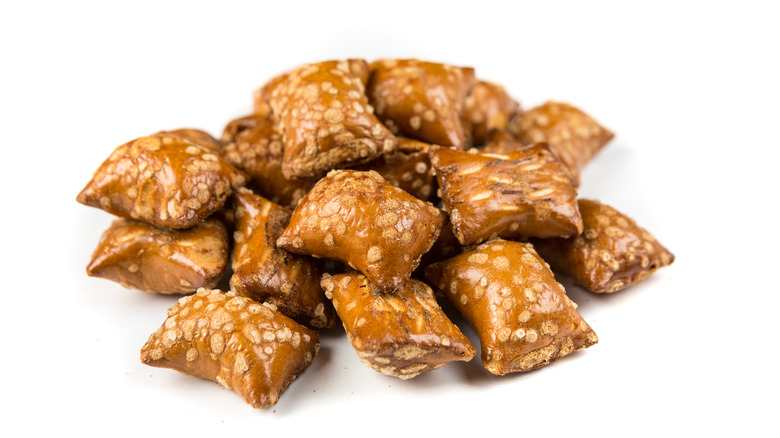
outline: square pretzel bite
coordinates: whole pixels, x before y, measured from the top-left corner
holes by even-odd
[[[295,210],[289,224],[276,242],[279,247],[291,252],[343,261],[366,275],[370,281],[384,291],[391,291],[408,279],[418,264],[422,255],[429,250],[438,237],[445,217],[444,213],[429,203],[420,200],[390,184],[374,171],[334,170],[318,182],[301,201]]]
[[[556,154],[570,170],[574,178],[575,184],[579,185],[580,172],[596,153],[602,149],[615,136],[612,132],[602,126],[591,117],[581,110],[568,104],[549,101],[542,105],[516,115],[510,122],[507,129],[524,144],[544,142],[548,143]]]
[[[115,220],[102,236],[87,267],[88,276],[109,279],[129,288],[160,294],[182,294],[191,293],[202,287],[214,287],[226,271],[228,260],[228,237],[225,225],[219,220],[210,218],[185,230],[165,229],[131,219],[120,218]]]
[[[556,282],[552,272],[529,244],[498,239],[483,244],[450,259],[431,265],[426,271],[426,277],[459,311],[476,330],[480,340],[483,364],[488,371],[498,375],[526,371],[544,366],[575,351],[597,343],[598,337],[576,310],[576,305],[568,298],[562,285]]]
[[[302,324],[314,327],[332,327],[334,320],[334,313],[331,303],[325,296],[318,282],[324,271],[324,261],[292,253],[276,247],[276,241],[291,217],[291,211],[245,189],[240,189],[232,196],[236,221],[235,226],[232,264],[233,272],[230,282],[231,287],[238,295],[275,305],[279,311]]]
[[[164,135],[182,138],[183,139],[203,146],[217,152],[222,151],[223,143],[216,139],[210,134],[202,130],[190,128],[182,128],[169,131],[161,131],[155,134],[158,136]]]
[[[255,114],[233,120],[224,129],[222,139],[226,144],[221,154],[226,161],[243,171],[249,176],[248,187],[258,194],[276,203],[289,208],[294,208],[306,192],[315,184],[311,179],[294,178],[288,179],[282,173],[283,145],[282,137],[272,119],[270,114],[261,115]]]
[[[536,250],[554,269],[566,275],[585,288],[595,293],[610,293],[618,291],[644,280],[660,268],[671,264],[674,260],[674,255],[658,242],[654,236],[636,224],[634,220],[610,206],[606,205],[594,200],[579,199],[579,207],[583,218],[584,230],[580,236],[567,239],[533,239]]]
[[[465,118],[470,123],[472,132],[471,136],[475,145],[482,145],[487,141],[489,132],[493,129],[505,129],[510,118],[519,111],[519,104],[509,96],[502,86],[490,82],[479,80],[473,87],[465,100]]]
[[[321,281],[322,287],[332,300],[346,331],[348,339],[364,364],[384,374],[405,380],[438,368],[452,361],[469,361],[476,352],[470,342],[446,316],[437,303],[430,287],[419,281],[411,279],[391,293],[385,293],[369,282],[365,276],[357,273],[329,276]]]
[[[116,148],[95,172],[93,177],[77,197],[77,202],[101,209],[115,215],[140,220],[161,227],[181,229],[191,227],[221,208],[234,189],[243,186],[247,179],[243,173],[218,156],[218,152],[177,134],[173,135],[164,132],[132,140]]]
[[[141,350],[140,357],[144,364],[156,367],[173,369],[182,373],[214,381],[238,394],[249,404],[255,408],[263,408],[276,404],[280,395],[312,361],[319,349],[319,335],[280,313],[245,297],[236,296],[233,292],[224,293],[218,290],[201,289],[195,294],[181,298],[178,303],[169,309],[167,318],[159,329],[151,335]]]
[[[368,97],[376,109],[377,116],[395,133],[429,143],[464,149],[468,146],[461,119],[464,109],[464,101],[475,82],[474,69],[469,67],[460,67],[411,59],[402,60],[390,59],[383,59],[373,62],[370,67],[371,72],[367,90]]]
[[[485,144],[479,148],[479,152],[483,153],[498,154],[505,154],[517,151],[523,149],[526,145],[520,142],[511,135],[508,131],[501,129],[493,129],[488,133]]]
[[[449,211],[454,234],[462,245],[476,244],[495,237],[509,238],[574,236],[582,232],[582,222],[576,201],[577,191],[563,165],[544,144],[530,146],[509,154],[484,154],[464,152],[440,147],[431,147],[429,154],[438,179],[445,210]]]
[[[261,94],[272,110],[284,140],[284,154],[282,170],[286,178],[298,177],[302,178],[319,177],[331,169],[367,162],[384,153],[393,151],[397,145],[394,136],[374,115],[365,93],[365,87],[368,77],[368,64],[363,60],[352,59],[307,64],[274,79],[264,86]]]
[[[426,201],[430,200],[434,191],[435,183],[428,155],[429,144],[402,137],[397,137],[398,147],[396,151],[382,156],[364,165],[358,166],[354,170],[375,170],[391,184],[404,190],[419,199]]]

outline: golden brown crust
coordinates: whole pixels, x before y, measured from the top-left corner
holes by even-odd
[[[461,121],[466,96],[475,82],[474,69],[469,67],[460,67],[411,59],[402,60],[390,59],[384,59],[373,62],[370,67],[371,74],[367,88],[368,97],[376,109],[377,116],[395,133],[429,143],[465,149],[469,145]]]
[[[237,296],[232,292],[224,293],[218,290],[200,289],[196,294],[185,297],[168,310],[168,317],[160,328],[151,335],[141,350],[140,357],[144,364],[156,367],[173,369],[186,374],[215,381],[236,393],[255,408],[264,408],[275,404],[283,391],[311,362],[319,349],[319,335],[269,307],[246,298]]]
[[[674,255],[658,242],[653,235],[637,225],[634,220],[611,207],[594,200],[580,199],[579,205],[584,225],[584,232],[575,238],[563,239],[534,239],[534,244],[538,252],[556,270],[568,276],[588,290],[598,293],[609,293],[618,291],[644,280],[658,269],[674,262]]]
[[[599,339],[576,310],[576,305],[566,296],[563,286],[556,282],[552,273],[530,244],[499,240],[492,240],[450,259],[430,266],[426,271],[426,276],[475,328],[480,339],[483,365],[492,373],[498,375],[535,369],[567,355],[572,352],[595,344]]]
[[[221,151],[223,144],[208,133],[202,130],[190,128],[183,128],[169,131],[160,131],[154,135],[170,136],[177,137],[203,146],[217,152]]]
[[[471,153],[433,146],[430,151],[431,162],[436,172],[445,209],[449,212],[454,234],[463,245],[479,243],[497,236],[503,238],[573,236],[582,232],[582,224],[576,201],[577,192],[562,164],[543,144],[526,147],[519,151],[503,155]]]
[[[238,295],[247,297],[260,302],[268,302],[276,306],[280,312],[294,319],[300,323],[314,327],[332,327],[334,320],[334,313],[331,303],[325,296],[318,281],[324,272],[323,261],[291,253],[276,247],[276,240],[289,221],[291,215],[290,211],[245,189],[239,189],[233,196],[234,209],[236,218],[232,267],[234,272],[230,281],[231,287]]]
[[[470,124],[472,140],[475,145],[482,145],[487,141],[489,132],[493,129],[505,129],[510,118],[519,111],[519,104],[509,96],[502,86],[490,82],[479,80],[473,87],[465,100],[465,112],[464,116]]]
[[[612,132],[602,126],[588,115],[579,109],[568,104],[550,101],[540,106],[531,109],[514,117],[508,125],[508,130],[520,141],[525,144],[544,142],[548,143],[560,159],[570,170],[575,180],[575,184],[579,185],[580,172],[596,153],[602,149],[614,136]]]
[[[261,94],[272,110],[285,144],[282,170],[286,178],[298,177],[302,178],[319,177],[331,169],[367,162],[382,154],[395,150],[396,142],[392,133],[376,118],[365,94],[365,87],[368,76],[368,66],[364,60],[350,59],[341,61],[329,61],[306,65],[273,79],[263,87]]]
[[[158,133],[131,141],[116,148],[109,158],[98,168],[90,181],[77,197],[77,201],[83,204],[102,209],[114,215],[141,220],[157,226],[180,229],[189,227],[201,221],[219,209],[234,189],[244,185],[247,179],[244,174],[218,156],[213,150],[179,136]]]
[[[214,287],[226,271],[228,260],[228,234],[221,220],[210,219],[183,230],[164,229],[143,222],[130,219],[116,219],[104,233],[87,266],[87,275],[112,280],[126,287],[160,294],[182,294],[191,293],[201,287]]]
[[[402,137],[397,137],[398,143],[398,148],[395,152],[384,155],[364,165],[353,168],[357,170],[374,170],[394,186],[398,187],[423,201],[430,201],[435,190],[435,182],[428,155],[429,144]]]
[[[270,114],[264,115],[253,114],[233,120],[224,129],[222,139],[226,144],[222,152],[223,158],[233,165],[247,173],[250,178],[247,186],[260,195],[274,202],[289,208],[294,208],[302,197],[313,185],[315,181],[309,179],[285,178],[282,171],[283,152],[283,142]]]
[[[520,142],[511,135],[508,131],[501,129],[493,129],[488,133],[485,144],[478,151],[482,153],[503,154],[508,154],[523,149],[526,145]]]
[[[424,202],[390,184],[374,171],[334,170],[318,182],[301,201],[295,211],[289,224],[277,241],[278,246],[291,252],[344,261],[367,276],[371,282],[384,291],[391,291],[408,279],[419,262],[422,255],[429,250],[437,238],[444,220],[444,214],[429,203]]]
[[[475,354],[475,350],[471,343],[445,315],[434,298],[432,290],[422,282],[411,279],[391,293],[382,292],[361,274],[341,274],[322,279],[322,287],[332,299],[351,344],[364,364],[386,375],[407,379],[438,368],[452,361],[469,361]]]

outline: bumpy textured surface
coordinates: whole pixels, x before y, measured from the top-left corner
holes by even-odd
[[[238,394],[248,403],[256,408],[264,408],[276,404],[280,395],[289,385],[312,361],[319,349],[319,335],[269,307],[230,292],[224,293],[218,290],[201,289],[194,295],[184,297],[168,310],[168,317],[160,328],[151,335],[141,350],[140,356],[143,363],[151,366],[173,369],[183,373],[215,381]]]
[[[199,287],[214,287],[228,267],[228,237],[226,229],[222,222],[216,219],[209,219],[185,230],[164,229],[131,219],[116,219],[102,236],[87,267],[87,275],[108,279],[119,283],[126,287],[160,294],[182,294],[194,292]]]
[[[368,66],[364,60],[351,59],[308,64],[274,79],[264,86],[261,92],[263,99],[269,104],[284,141],[283,174],[288,178],[296,177],[304,178],[321,176],[331,169],[367,162],[384,153],[393,151],[397,145],[394,136],[374,115],[365,93],[365,87],[368,76]]]
[[[400,287],[391,293],[382,292],[368,281],[362,274],[341,274],[322,279],[322,287],[332,300],[346,331],[348,339],[364,364],[386,375],[407,379],[438,368],[453,361],[468,361],[477,353],[469,341],[441,310],[430,287],[417,280],[408,280]]]
[[[240,189],[232,196],[235,215],[234,247],[232,261],[233,274],[230,281],[231,289],[241,296],[245,296],[260,302],[268,302],[276,306],[279,311],[303,324],[315,327],[331,327],[334,321],[334,312],[331,304],[320,287],[319,281],[324,271],[323,262],[314,258],[290,253],[276,246],[276,241],[292,215],[290,211],[246,189]]]
[[[512,116],[519,111],[519,104],[509,96],[502,86],[489,82],[480,80],[474,85],[465,101],[465,118],[471,128],[471,135],[474,145],[482,145],[487,141],[489,132],[493,129],[505,129]]]
[[[276,203],[286,207],[294,208],[298,202],[313,185],[314,181],[310,179],[290,178],[285,178],[282,171],[282,164],[284,151],[282,137],[275,125],[270,113],[263,115],[255,114],[232,120],[223,130],[222,141],[226,143],[221,153],[228,162],[245,172],[250,178],[247,184],[254,192]]]
[[[430,151],[431,162],[437,175],[445,210],[449,211],[454,234],[463,245],[479,243],[494,237],[510,238],[575,236],[582,231],[582,223],[576,200],[577,192],[563,164],[543,145],[533,145],[512,153],[502,155],[471,153],[433,146]]]
[[[424,201],[430,201],[435,190],[435,182],[428,155],[429,144],[402,137],[397,137],[398,143],[398,148],[395,152],[384,155],[364,165],[356,167],[355,170],[374,170],[393,185]]]
[[[598,342],[597,336],[576,310],[576,306],[566,295],[563,286],[556,282],[550,270],[529,244],[499,240],[493,240],[445,261],[431,265],[426,271],[426,276],[475,328],[480,339],[483,365],[493,374],[502,375],[509,373],[526,371],[544,366],[577,350],[588,347]]]
[[[117,147],[107,160],[98,168],[89,182],[76,199],[83,204],[102,209],[114,215],[141,220],[157,226],[180,229],[190,227],[203,220],[221,207],[233,189],[244,185],[247,179],[245,174],[219,157],[216,151],[180,136],[163,132],[134,140]]]
[[[424,202],[385,181],[379,174],[373,171],[338,170],[321,179],[301,201],[294,212],[289,224],[277,241],[278,246],[291,252],[339,260],[364,273],[370,281],[384,291],[391,291],[407,280],[419,263],[421,256],[429,250],[438,237],[445,217],[444,213],[429,203]]]
[[[579,109],[568,104],[555,102],[548,102],[543,105],[531,109],[514,117],[509,123],[508,128],[521,142],[527,144],[545,142],[549,144],[556,154],[570,170],[575,180],[575,184],[579,185],[579,176],[582,169],[598,151],[602,149],[614,136],[612,132],[602,126],[588,115]]]
[[[518,151],[522,149],[526,146],[514,137],[512,134],[505,130],[501,129],[493,129],[488,134],[484,145],[479,148],[479,152],[483,153],[502,154],[506,154]]]
[[[371,63],[371,74],[367,89],[368,96],[379,118],[393,133],[420,140],[429,143],[464,149],[469,145],[461,121],[464,110],[464,101],[475,82],[474,69],[467,67],[459,67],[410,59],[405,60],[383,59]]]
[[[636,224],[634,220],[611,207],[594,200],[581,199],[578,204],[583,218],[584,230],[580,236],[567,239],[534,239],[534,244],[538,252],[555,270],[565,274],[590,291],[600,293],[609,293],[618,291],[644,280],[660,268],[671,264],[674,260],[674,255],[658,242],[654,236]]]

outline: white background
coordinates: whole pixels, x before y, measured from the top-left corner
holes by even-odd
[[[510,436],[628,436],[721,433],[743,436],[778,436],[778,346],[778,195],[780,14],[774,2],[444,2],[436,6],[419,1],[293,4],[250,2],[3,2],[0,8],[0,121],[2,125],[3,287],[0,436],[64,432],[199,436],[209,432],[263,437],[275,433],[395,435],[505,433]],[[569,286],[570,294],[601,339],[598,345],[532,373],[499,377],[486,374],[478,360],[450,365],[407,382],[384,376],[360,364],[340,330],[323,333],[321,354],[269,410],[256,410],[217,384],[140,364],[139,349],[176,299],[127,290],[105,280],[88,278],[83,270],[100,235],[112,220],[106,213],[77,204],[74,198],[100,163],[122,142],[163,129],[198,127],[218,136],[226,122],[251,110],[251,93],[273,75],[306,62],[345,57],[413,57],[475,67],[479,77],[501,83],[526,109],[552,98],[577,105],[618,134],[584,172],[580,195],[599,199],[632,216],[677,255],[677,261],[642,284],[611,296],[597,296]]]

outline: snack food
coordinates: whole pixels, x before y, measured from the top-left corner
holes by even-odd
[[[286,178],[282,173],[283,149],[283,141],[270,113],[265,114],[254,114],[233,120],[223,130],[222,141],[226,143],[221,153],[224,159],[247,174],[249,178],[247,186],[256,193],[276,203],[289,208],[294,208],[298,202],[313,185],[315,181],[303,178]]]
[[[394,133],[429,143],[464,149],[469,145],[461,121],[466,96],[475,82],[474,69],[467,67],[460,67],[411,59],[383,59],[372,62],[370,79],[367,88],[367,94],[371,103],[375,107],[377,116]]]
[[[282,169],[285,178],[308,178],[322,176],[330,169],[367,162],[384,153],[393,151],[397,145],[394,136],[374,115],[365,93],[365,87],[368,76],[368,65],[364,60],[351,59],[339,61],[328,61],[312,64],[307,64],[274,79],[264,86],[260,94],[269,105],[284,139],[284,154]]]
[[[173,369],[183,373],[215,381],[238,394],[248,403],[256,408],[264,408],[276,404],[280,395],[312,361],[319,349],[319,335],[269,307],[229,292],[201,289],[194,295],[184,297],[168,310],[168,317],[159,329],[151,335],[141,350],[140,356],[143,363],[152,366]]]
[[[374,171],[334,170],[318,182],[301,201],[293,214],[289,224],[276,242],[279,247],[291,252],[344,261],[367,276],[371,282],[384,291],[391,291],[407,280],[419,263],[421,256],[429,250],[439,235],[444,219],[444,214],[432,205],[418,199],[390,184]]]
[[[492,129],[505,129],[509,120],[520,108],[518,103],[508,95],[502,86],[488,81],[478,80],[465,99],[465,118],[471,127],[471,137],[474,145],[483,145],[488,139],[488,135]]]
[[[331,327],[334,321],[334,312],[331,304],[320,287],[319,280],[324,272],[323,261],[309,257],[291,253],[276,247],[276,241],[292,215],[290,211],[246,189],[239,189],[233,196],[233,204],[236,218],[232,264],[233,274],[230,280],[231,289],[241,296],[247,297],[259,302],[267,302],[276,306],[280,312],[302,324],[314,327]]]
[[[161,227],[181,229],[190,227],[201,221],[219,209],[235,188],[243,186],[247,179],[244,174],[218,156],[215,151],[178,135],[171,135],[164,132],[132,140],[116,148],[107,160],[98,168],[90,181],[77,197],[77,202],[101,209],[118,216],[136,219]]]
[[[357,170],[374,170],[393,185],[424,201],[430,201],[435,191],[435,181],[428,156],[429,144],[403,137],[397,137],[398,147],[396,151],[382,156],[364,165],[353,168]]]
[[[570,170],[576,185],[579,185],[580,172],[596,153],[600,151],[614,136],[612,132],[602,126],[591,117],[581,110],[571,105],[563,103],[549,101],[542,105],[516,115],[509,123],[508,130],[524,144],[544,142],[548,143],[560,159]]]
[[[350,342],[364,364],[384,374],[405,380],[438,368],[452,361],[469,361],[475,354],[475,350],[469,341],[445,315],[437,303],[430,288],[422,282],[412,279],[408,280],[391,293],[385,293],[369,282],[365,275],[354,273],[331,276],[322,279],[322,287],[331,298],[342,322]]]
[[[509,238],[574,236],[582,232],[582,224],[576,201],[577,192],[562,163],[542,144],[525,147],[518,151],[503,155],[471,153],[439,147],[431,147],[429,154],[438,179],[445,210],[449,212],[454,234],[462,245],[476,244],[495,237]]]
[[[531,370],[548,364],[577,350],[588,347],[598,342],[597,336],[576,310],[576,306],[567,296],[563,287],[555,281],[553,274],[529,244],[498,239],[483,244],[452,258],[429,266],[426,271],[426,276],[475,328],[480,339],[483,364],[488,371],[498,375]]]
[[[574,238],[562,239],[537,239],[533,241],[538,252],[556,270],[570,277],[576,282],[590,291],[598,293],[610,293],[618,291],[644,280],[658,269],[671,264],[674,260],[674,255],[658,242],[654,236],[636,224],[634,220],[610,206],[594,200],[580,199],[578,203],[583,218],[584,230],[582,234]]]
[[[199,288],[215,286],[224,273],[228,263],[228,234],[221,220],[210,219],[183,230],[163,229],[137,220],[121,218],[115,220],[101,238],[87,267],[87,275],[108,279],[119,283],[126,287],[160,294],[183,294],[193,292]]]

